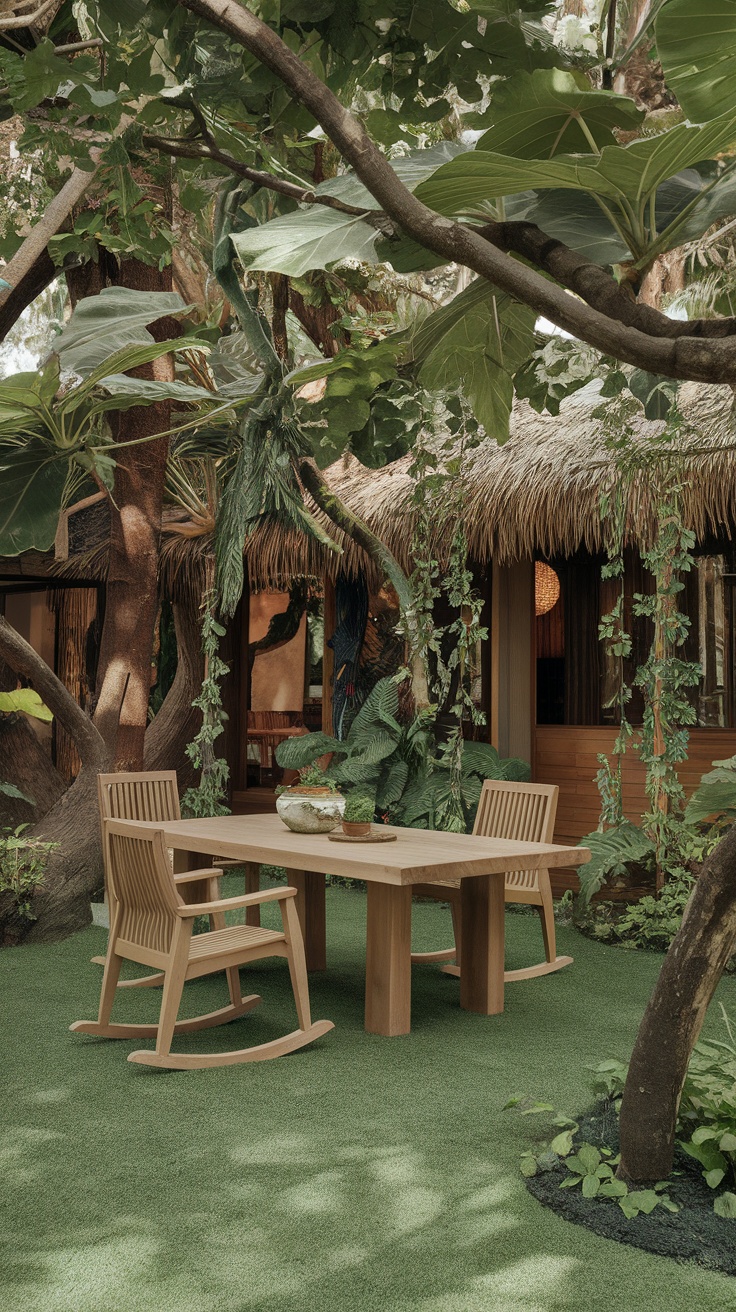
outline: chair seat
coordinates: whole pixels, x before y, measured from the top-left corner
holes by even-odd
[[[227,954],[245,949],[255,948],[278,941],[284,941],[284,933],[245,925],[237,925],[195,935],[191,941],[188,958],[190,962],[215,955]]]

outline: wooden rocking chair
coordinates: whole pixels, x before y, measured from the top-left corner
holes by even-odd
[[[542,843],[552,843],[559,790],[556,785],[532,784],[493,780],[485,780],[473,830],[475,835]],[[570,956],[557,956],[553,901],[548,869],[532,869],[507,873],[505,880],[505,901],[535,906],[540,914],[546,959],[538,965],[504,972],[504,980],[509,982],[528,979],[553,972],[573,963]],[[455,964],[443,966],[445,973],[460,976],[461,963],[460,882],[417,885],[413,891],[422,896],[450,903],[455,941],[455,948],[435,952],[411,954],[412,963],[447,962],[454,958]]]
[[[311,1021],[306,964],[301,930],[295,907],[296,889],[281,887],[227,899],[184,904],[169,864],[163,833],[132,822],[106,821],[110,877],[115,899],[97,1021],[75,1021],[70,1030],[110,1038],[156,1038],[155,1050],[138,1049],[127,1056],[131,1062],[175,1069],[194,1069],[264,1060],[287,1054],[311,1042],[333,1028],[332,1021]],[[287,957],[300,1027],[282,1038],[248,1048],[217,1053],[171,1053],[172,1038],[237,1019],[262,1001],[258,995],[241,996],[239,966],[270,956]],[[110,1018],[123,959],[158,968],[165,978],[158,1025],[114,1023]],[[212,1013],[176,1022],[185,981],[221,970],[226,972],[231,1004]],[[246,925],[228,926],[192,937],[193,920],[198,915],[224,915],[224,911],[268,902],[279,901],[283,926],[281,932]],[[206,882],[215,894],[219,872],[215,868],[192,872],[190,877]]]
[[[167,822],[180,819],[181,815],[176,771],[102,773],[98,775],[98,796],[103,835],[103,859],[109,916],[112,924],[114,908],[114,893],[111,887],[105,821],[112,819]],[[174,875],[186,900],[199,900],[203,892],[191,880],[191,875]],[[163,975],[159,973],[119,982],[119,987],[156,987],[163,984]],[[245,870],[245,893],[257,892],[259,887],[259,866],[248,864]],[[246,923],[258,926],[260,922],[259,906],[255,904],[246,913]],[[214,856],[213,860],[219,869],[243,864],[231,859]],[[210,925],[212,929],[224,926],[224,919],[210,916]],[[91,959],[94,964],[104,966],[106,957],[96,956]],[[214,897],[219,896],[219,889],[215,889]]]

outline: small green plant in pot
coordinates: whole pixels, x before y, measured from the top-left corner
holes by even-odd
[[[375,797],[371,794],[367,794],[356,790],[348,795],[343,816],[342,827],[345,834],[352,837],[364,837],[370,834],[375,811]]]

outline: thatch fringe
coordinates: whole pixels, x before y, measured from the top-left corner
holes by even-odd
[[[538,554],[547,556],[570,555],[582,548],[595,553],[604,546],[599,500],[620,476],[594,412],[602,403],[595,384],[570,397],[557,417],[536,414],[526,402],[515,405],[509,441],[501,448],[490,439],[466,453],[463,462],[463,515],[471,557],[483,564],[492,559],[503,565]],[[736,432],[730,387],[687,384],[681,390],[681,407],[691,427],[679,451],[684,520],[701,541],[709,534],[730,537],[736,525]],[[369,560],[306,499],[310,509],[343,549],[343,555],[332,553],[304,534],[270,519],[263,522],[245,545],[245,557],[252,590],[285,587],[294,577],[335,577],[338,570],[367,569],[372,584],[380,582]],[[327,471],[327,480],[349,507],[363,519],[409,572],[416,514],[409,456],[379,471],[368,470],[352,459],[341,460]],[[645,546],[653,531],[664,456],[656,442],[663,426],[639,418],[634,429],[644,468],[629,488],[625,519],[627,541]],[[180,532],[181,512],[167,511],[163,521],[162,576],[167,589],[204,582],[206,561],[214,549],[212,533],[187,537]],[[437,514],[432,549],[439,560],[446,558],[455,525]],[[104,577],[105,549],[102,544],[82,554],[86,576]],[[71,559],[63,568],[68,575],[75,564]]]
[[[582,548],[595,553],[604,547],[600,508],[602,494],[610,491],[620,475],[614,456],[605,445],[600,421],[592,413],[602,403],[596,387],[590,386],[570,397],[557,417],[536,414],[526,402],[515,406],[509,441],[502,447],[488,440],[466,454],[463,463],[463,518],[472,558],[484,563],[492,559],[503,565],[538,554],[567,556]],[[700,540],[711,534],[730,537],[736,524],[736,433],[730,388],[686,386],[681,391],[681,408],[693,431],[685,437],[674,461],[681,484],[684,520]],[[337,491],[383,540],[405,567],[409,566],[414,519],[409,456],[387,468],[370,475],[357,466],[330,479]],[[665,457],[657,441],[663,425],[640,419],[635,426],[636,440],[643,467],[629,488],[624,529],[629,542],[643,545],[652,537]],[[455,525],[438,519],[432,546],[439,559],[445,558]]]

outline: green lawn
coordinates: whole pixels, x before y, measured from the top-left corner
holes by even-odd
[[[413,1312],[711,1312],[736,1308],[736,1282],[615,1244],[561,1221],[528,1196],[517,1168],[531,1120],[500,1109],[511,1093],[530,1092],[573,1112],[586,1103],[587,1064],[627,1054],[661,958],[595,945],[563,929],[560,949],[575,956],[575,965],[557,975],[508,987],[506,1013],[493,1019],[463,1013],[458,1006],[458,983],[430,967],[415,969],[413,1033],[397,1040],[366,1035],[362,1029],[365,896],[350,888],[328,890],[329,972],[312,980],[313,1015],[333,1019],[337,1028],[314,1047],[277,1062],[190,1073],[162,1073],[125,1063],[126,1053],[142,1043],[107,1042],[68,1033],[69,1022],[96,1014],[100,972],[88,958],[104,948],[105,932],[93,928],[57,946],[10,949],[0,954],[0,994],[3,1012],[0,1312]],[[260,991],[265,1002],[250,1018],[187,1040],[198,1048],[246,1046],[294,1028],[286,965],[272,960],[244,975],[245,991]],[[511,915],[507,917],[509,965],[528,964],[540,954],[537,918]],[[434,903],[415,910],[416,945],[443,947],[450,921],[448,913]],[[223,1005],[225,982],[216,978],[186,986],[191,1014]],[[121,995],[117,1016],[152,1018],[160,995],[147,990]],[[719,995],[736,1015],[736,982],[727,980]]]

